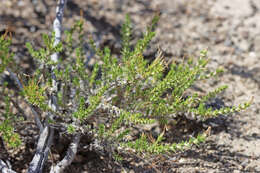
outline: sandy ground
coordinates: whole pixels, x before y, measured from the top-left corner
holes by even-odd
[[[110,46],[116,55],[119,51],[119,44],[120,28],[125,14],[129,13],[133,21],[134,35],[139,37],[155,12],[159,10],[161,15],[157,30],[157,35],[153,42],[151,48],[146,52],[149,57],[159,45],[166,58],[180,58],[199,55],[199,50],[208,49],[211,60],[209,66],[216,69],[219,65],[225,69],[225,73],[219,78],[219,82],[202,83],[200,87],[204,92],[209,91],[222,84],[227,84],[229,88],[224,95],[226,105],[237,105],[254,97],[253,105],[247,111],[228,117],[223,117],[207,122],[212,128],[212,134],[205,145],[174,157],[175,158],[168,169],[158,168],[162,172],[252,172],[260,172],[260,119],[259,114],[260,90],[260,0],[234,0],[230,1],[224,0],[153,0],[148,1],[142,0],[89,0],[83,1],[75,0],[68,2],[64,20],[64,29],[69,28],[75,20],[80,18],[80,8],[84,13],[85,25],[88,33],[92,33],[100,44]],[[49,32],[52,27],[52,23],[55,13],[55,2],[50,0],[41,1],[37,0],[26,0],[22,1],[14,0],[0,0],[0,32],[9,27],[14,33],[14,44],[12,48],[16,53],[16,60],[21,63],[24,70],[29,73],[32,65],[25,51],[24,42],[29,41],[40,45],[40,34]],[[130,172],[144,172],[129,168],[124,168]]]

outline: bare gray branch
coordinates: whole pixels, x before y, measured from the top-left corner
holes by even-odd
[[[74,138],[69,147],[65,156],[56,166],[52,166],[50,173],[59,173],[63,171],[67,166],[69,166],[74,159],[77,152],[77,150],[80,140],[81,137],[80,134],[76,134],[74,137]]]
[[[48,157],[49,150],[53,140],[53,136],[54,130],[47,126],[45,126],[39,137],[39,140],[38,140],[36,152],[29,166],[28,173],[41,173],[43,169],[44,164]]]
[[[64,10],[67,0],[59,0],[59,2],[56,9],[56,17],[53,23],[53,28],[55,35],[54,46],[55,46],[60,43],[61,39],[62,27],[62,21]],[[58,82],[55,75],[54,70],[58,68],[58,66],[57,65],[53,65],[51,69],[52,73],[51,78],[52,76],[52,91],[51,98],[49,102],[49,106],[51,107],[53,111],[57,111],[58,110],[57,99],[58,86]],[[58,54],[56,51],[55,53],[51,55],[51,60],[56,63],[58,62]]]
[[[0,172],[5,173],[16,173],[16,172],[9,168],[5,162],[0,159]]]

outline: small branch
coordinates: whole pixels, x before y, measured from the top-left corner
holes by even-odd
[[[8,67],[7,70],[9,72],[10,76],[15,82],[21,91],[22,89],[23,91],[23,86],[19,79],[18,78],[15,74],[16,73],[13,73]]]
[[[43,130],[43,126],[40,119],[38,114],[34,109],[32,105],[30,104],[25,100],[26,102],[29,106],[34,116],[35,121],[37,125],[41,132]],[[15,82],[21,91],[23,90],[23,86],[18,78],[15,73],[13,73],[8,67],[7,70],[9,72],[10,76]]]
[[[56,9],[56,17],[53,24],[53,29],[55,33],[55,37],[54,46],[55,46],[60,43],[61,39],[62,27],[62,20],[65,6],[67,2],[67,0],[59,0],[59,2]],[[55,62],[58,62],[58,53],[55,53],[51,55],[51,59]]]
[[[27,121],[27,117],[26,114],[22,108],[20,107],[18,103],[11,98],[10,99],[10,100],[14,106],[18,111],[20,114],[21,112],[21,114],[25,121],[26,119]]]
[[[16,173],[16,172],[9,168],[5,162],[0,159],[0,172],[5,173]]]
[[[104,109],[106,109],[110,111],[110,113],[116,114],[115,115],[117,118],[120,114],[121,113],[125,111],[123,110],[118,107],[105,102],[103,99],[100,104],[100,108],[101,107]]]
[[[69,166],[74,159],[76,155],[78,146],[80,141],[80,137],[81,138],[80,134],[76,134],[74,137],[74,138],[69,147],[65,156],[56,166],[52,166],[50,173],[59,173],[63,171],[67,166]]]
[[[156,173],[160,173],[161,171],[157,169],[155,165],[152,165],[154,164],[150,162],[152,161],[148,161],[142,158],[137,155],[135,155],[136,157],[143,161],[148,165],[152,167],[156,172]]]
[[[59,0],[59,2],[56,9],[56,17],[53,23],[53,28],[55,35],[54,46],[55,46],[60,43],[61,39],[62,27],[62,21],[64,10],[67,0]],[[53,65],[51,68],[52,87],[51,89],[52,93],[51,94],[51,98],[49,101],[49,105],[52,109],[54,112],[58,110],[57,99],[58,86],[58,82],[55,75],[54,70],[58,68],[58,66],[57,65]],[[56,52],[51,55],[51,60],[56,63],[58,63],[58,53]]]
[[[28,173],[41,173],[43,169],[44,164],[48,157],[48,152],[49,154],[50,147],[53,141],[53,136],[54,130],[51,128],[47,126],[45,126],[45,127],[41,133],[38,140],[36,152],[29,166]]]

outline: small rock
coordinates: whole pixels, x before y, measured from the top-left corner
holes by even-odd
[[[260,35],[257,35],[254,40],[254,43],[255,53],[258,54],[260,53]]]
[[[182,158],[179,160],[179,163],[185,163],[186,161],[186,159]]]
[[[245,159],[241,164],[241,166],[245,167],[249,164],[249,160],[247,159]]]
[[[233,173],[239,173],[242,172],[238,170],[234,170]]]
[[[135,173],[134,170],[130,170],[129,173]]]

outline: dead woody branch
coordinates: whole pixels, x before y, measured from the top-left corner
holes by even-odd
[[[14,171],[10,168],[8,166],[5,162],[0,159],[0,172],[5,173],[17,173]]]
[[[45,161],[47,160],[50,147],[53,141],[53,134],[54,130],[47,126],[46,125],[44,129],[41,133],[38,140],[36,152],[29,166],[28,173],[41,173],[43,169]]]
[[[79,144],[80,138],[80,134],[76,134],[74,137],[74,138],[69,147],[65,156],[56,166],[52,166],[50,173],[59,173],[63,172],[64,169],[71,164],[71,163],[74,159],[76,155],[78,146]]]

